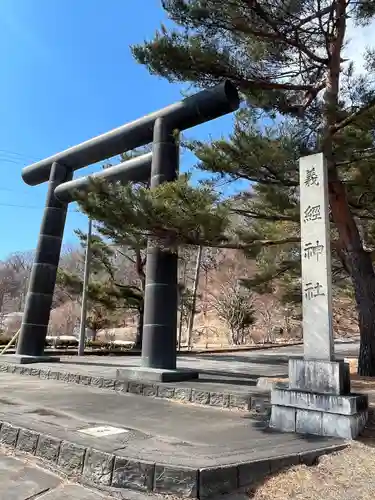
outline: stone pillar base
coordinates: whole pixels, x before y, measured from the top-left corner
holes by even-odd
[[[177,369],[175,370],[138,367],[129,368],[119,369],[117,369],[116,376],[117,380],[145,381],[150,382],[179,382],[191,380],[199,378],[199,372],[192,370],[181,370]]]
[[[48,356],[44,355],[40,356],[36,356],[17,354],[6,354],[0,356],[0,361],[8,362],[15,364],[24,364],[45,363],[56,362],[56,363],[60,362],[60,358],[57,356]]]
[[[349,365],[341,361],[328,362],[297,359],[289,359],[289,384],[277,384],[271,391],[271,414],[270,427],[281,431],[354,439],[361,434],[366,424],[368,416],[368,399],[366,395],[350,393]]]

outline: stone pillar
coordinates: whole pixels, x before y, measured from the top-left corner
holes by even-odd
[[[142,367],[172,370],[176,369],[177,316],[178,296],[177,280],[178,254],[161,248],[150,237],[147,250],[146,276],[142,354]],[[172,131],[168,126],[166,119],[160,118],[155,121],[153,141],[150,189],[154,188],[165,182],[170,182],[177,179],[179,164],[179,148]]]
[[[367,418],[367,396],[350,394],[350,380],[349,365],[342,360],[335,359],[332,323],[332,289],[331,266],[330,231],[327,168],[323,154],[317,154],[300,159],[300,200],[303,324],[304,357],[289,359],[289,384],[277,384],[271,391],[271,402],[272,406],[270,426],[278,430],[347,438],[355,438],[364,428]]]
[[[61,164],[53,163],[50,175],[46,204],[40,231],[39,239],[31,274],[29,286],[17,348],[17,354],[13,356],[5,356],[8,361],[27,363],[45,361],[44,350],[57,272],[67,211],[67,204],[59,202],[54,194],[55,187],[72,179],[72,172]],[[59,360],[53,356],[52,360]]]
[[[179,381],[198,377],[198,373],[190,370],[176,370],[177,342],[178,273],[178,257],[177,250],[173,252],[164,249],[151,237],[148,243],[147,253],[143,335],[141,367],[134,369],[123,369],[117,370],[117,378],[158,381]],[[150,189],[163,183],[173,181],[177,178],[179,163],[179,148],[173,131],[168,125],[167,118],[159,118],[155,121],[154,128]]]

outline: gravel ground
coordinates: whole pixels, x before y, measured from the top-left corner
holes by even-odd
[[[309,467],[305,466],[296,466],[284,472],[269,478],[261,485],[249,492],[249,497],[253,500],[337,500],[369,500],[375,496],[375,448],[367,443],[354,442],[348,448],[338,453],[322,457],[318,465]]]

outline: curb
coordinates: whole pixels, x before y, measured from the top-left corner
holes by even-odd
[[[270,397],[268,392],[244,395],[243,393],[229,392],[214,392],[165,384],[142,383],[131,381],[118,380],[113,378],[93,377],[72,372],[59,371],[55,369],[44,369],[34,368],[23,365],[15,365],[11,363],[5,362],[0,364],[0,372],[6,372],[20,375],[33,376],[42,379],[49,379],[63,382],[71,384],[79,384],[105,390],[113,390],[119,392],[149,397],[153,397],[177,401],[183,403],[192,403],[205,406],[209,406],[226,409],[233,409],[251,412],[262,413],[267,412],[270,408]]]
[[[303,341],[296,342],[283,344],[274,344],[266,345],[246,346],[234,348],[222,349],[197,349],[190,351],[177,351],[177,355],[185,355],[206,354],[214,354],[239,352],[248,351],[252,351],[267,350],[276,348],[287,347],[291,347],[301,345],[303,345]]]
[[[280,347],[291,347],[304,344],[301,340],[297,342],[282,344],[256,345],[248,345],[235,348],[231,348],[193,349],[189,351],[177,350],[177,355],[183,356],[187,356],[199,354],[220,354],[248,351],[268,350]],[[121,350],[99,349],[97,350],[85,350],[84,356],[111,356],[116,357],[137,356],[141,356],[141,350]],[[77,356],[77,348],[63,349],[64,348],[50,349],[46,348],[44,352],[45,355],[52,356]],[[14,348],[9,348],[6,354],[14,354],[17,350]]]
[[[0,444],[4,445],[40,458],[61,469],[67,475],[77,477],[85,484],[96,486],[100,488],[109,487],[113,490],[129,489],[151,493],[172,494],[185,498],[203,499],[215,495],[229,493],[239,488],[251,485],[269,475],[291,466],[301,464],[314,465],[320,456],[344,449],[348,444],[335,445],[322,449],[265,459],[261,460],[211,468],[192,468],[155,463],[116,455],[55,438],[55,437],[13,425],[3,421],[0,425]]]

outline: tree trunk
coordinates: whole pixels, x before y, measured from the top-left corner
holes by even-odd
[[[194,321],[196,310],[196,302],[200,271],[201,262],[203,249],[201,245],[197,250],[196,266],[193,285],[192,296],[192,301],[190,314],[189,318],[187,338],[188,347],[189,351],[191,347],[191,340],[194,323]]]
[[[142,348],[143,337],[144,315],[144,298],[146,279],[145,274],[146,256],[142,257],[142,254],[139,248],[135,250],[136,258],[136,269],[140,283],[141,289],[143,293],[143,299],[140,306],[138,310],[138,318],[136,338],[135,345],[134,347],[141,350]]]
[[[348,201],[345,187],[339,177],[334,155],[334,139],[332,131],[338,122],[339,96],[339,86],[341,66],[341,53],[346,30],[346,17],[347,4],[346,0],[337,0],[334,4],[334,29],[329,44],[329,58],[327,70],[325,101],[325,124],[323,136],[323,152],[327,160],[329,201],[333,219],[339,234],[338,244],[336,249],[345,268],[351,277],[354,288],[359,319],[360,337],[360,352],[358,362],[358,374],[375,377],[375,275],[370,255],[364,249],[357,225],[350,208]]]
[[[329,182],[329,193],[332,216],[339,233],[339,238],[337,251],[345,268],[350,275],[354,289],[359,321],[360,339],[360,351],[358,361],[358,374],[365,376],[375,376],[375,274],[370,253],[364,250],[358,229],[348,203],[345,187],[338,179],[336,171],[331,171],[331,182]]]
[[[375,376],[375,275],[371,258],[368,253],[363,250],[359,253],[353,253],[350,255],[352,266],[352,272],[351,272],[357,306],[360,335],[360,348],[358,360],[358,374],[362,376]]]
[[[137,331],[136,335],[135,348],[138,349],[142,349],[143,332],[144,312],[142,307],[138,312],[138,316]]]

